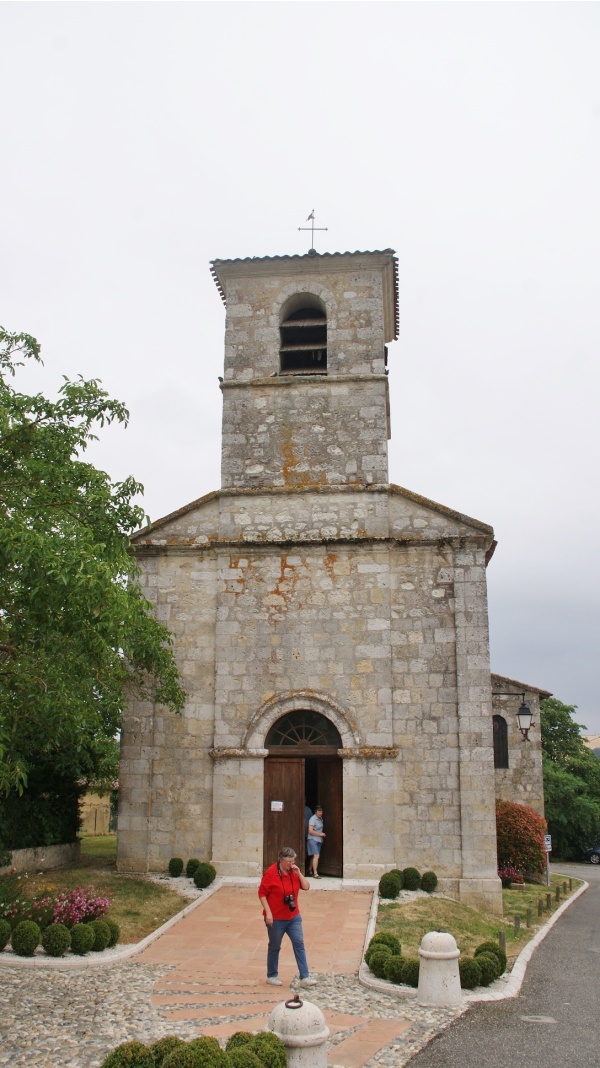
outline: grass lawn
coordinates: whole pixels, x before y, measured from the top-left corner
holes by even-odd
[[[417,956],[422,937],[429,931],[446,931],[453,935],[462,954],[470,955],[481,942],[489,940],[497,943],[499,931],[504,930],[506,937],[506,950],[510,968],[520,952],[563,901],[562,888],[560,904],[555,901],[555,887],[565,882],[565,876],[552,874],[550,887],[528,883],[523,890],[503,890],[504,919],[479,912],[468,906],[452,900],[435,896],[381,905],[378,912],[377,931],[391,931],[399,937],[403,956]],[[541,896],[545,902],[547,892],[552,894],[552,905],[538,918],[538,902]],[[521,930],[517,938],[514,932],[514,918],[516,914],[521,919]],[[532,909],[532,927],[526,928],[527,909]],[[572,879],[572,894],[581,884],[581,880]]]
[[[86,887],[93,886],[100,895],[108,897],[112,902],[107,916],[118,923],[121,929],[120,943],[137,942],[153,931],[182,909],[189,901],[173,891],[140,878],[116,873],[116,835],[82,838],[80,862],[76,867],[52,870],[37,874],[30,874],[24,894],[29,897],[47,888],[53,892],[82,886]]]

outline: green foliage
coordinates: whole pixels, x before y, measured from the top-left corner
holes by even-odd
[[[115,1048],[103,1061],[100,1068],[155,1068],[155,1063],[153,1057],[151,1048],[144,1044],[137,1041],[128,1041]]]
[[[80,955],[84,955],[92,950],[95,940],[95,935],[91,924],[87,923],[77,923],[71,929],[71,946],[72,952]]]
[[[287,1062],[287,1057],[285,1045],[280,1038],[271,1032],[259,1032],[257,1035],[253,1036],[250,1043],[246,1048],[256,1056],[261,1064],[266,1068],[286,1068]]]
[[[482,972],[480,967],[476,959],[467,957],[459,959],[459,971],[461,987],[464,989],[473,989],[481,984]]]
[[[500,975],[505,972],[507,964],[507,957],[505,952],[495,943],[491,941],[486,941],[477,946],[474,952],[475,957],[485,953],[493,953],[498,959],[500,967]]]
[[[228,1052],[232,1050],[246,1045],[251,1041],[253,1036],[250,1032],[244,1031],[237,1031],[229,1037],[226,1043],[226,1051]]]
[[[104,923],[108,926],[110,934],[110,938],[108,943],[108,947],[111,948],[117,944],[120,936],[120,927],[115,921],[105,918],[104,919]]]
[[[172,1035],[163,1037],[152,1044],[150,1048],[155,1068],[161,1068],[164,1060],[166,1056],[181,1046],[185,1044],[183,1040],[177,1036]]]
[[[500,962],[495,953],[490,952],[477,954],[476,959],[477,963],[480,967],[481,975],[480,985],[487,986],[495,980],[501,973],[501,967]]]
[[[405,961],[401,955],[394,954],[385,958],[384,966],[384,977],[389,981],[398,984],[403,983],[402,974]]]
[[[187,861],[186,868],[186,878],[192,878],[195,872],[200,864],[200,860],[196,858],[191,858]]]
[[[54,923],[46,927],[42,934],[42,946],[46,953],[53,957],[60,957],[64,955],[71,946],[71,937],[69,929],[63,924],[59,923]]]
[[[0,834],[3,844],[10,848],[32,848],[72,842],[76,841],[80,823],[79,812],[80,801],[85,789],[85,784],[77,779],[72,771],[56,769],[53,755],[46,756],[30,753],[28,781],[20,796],[15,790],[4,796],[0,793]]]
[[[389,874],[395,875],[398,879],[400,884],[400,889],[404,888],[403,887],[403,871],[400,869],[392,869]]]
[[[13,950],[17,955],[27,957],[33,956],[35,950],[40,943],[41,935],[40,927],[34,922],[30,920],[25,920],[18,923],[11,935],[11,945]]]
[[[401,982],[404,984],[415,988],[418,987],[419,977],[420,962],[418,958],[403,958],[404,962],[401,972]]]
[[[172,877],[176,878],[182,875],[184,864],[183,859],[178,857],[174,857],[169,860],[168,867],[169,873]]]
[[[96,952],[100,952],[107,948],[110,942],[111,934],[108,924],[101,920],[95,920],[89,923],[89,927],[93,930],[94,936],[94,941],[92,947],[92,951]]]
[[[600,761],[597,755],[585,745],[580,732],[586,729],[572,719],[577,706],[566,705],[553,697],[541,701],[541,726],[543,757],[545,812],[552,841],[554,855],[567,859],[578,859],[583,851],[600,840]]]
[[[420,889],[421,883],[421,876],[417,869],[413,867],[408,867],[403,870],[403,885],[405,890],[414,891]]]
[[[157,621],[137,582],[138,570],[129,548],[129,535],[145,521],[143,510],[132,502],[142,487],[131,478],[117,484],[82,458],[97,429],[112,423],[127,424],[128,413],[122,403],[111,399],[96,380],[64,379],[56,400],[17,392],[12,381],[20,362],[39,359],[39,344],[27,334],[10,334],[0,328],[0,672],[0,794],[23,791],[38,763],[53,762],[57,774],[89,782],[107,773],[106,753],[114,753],[114,737],[119,728],[126,690],[162,703],[179,712],[185,703],[167,629]]]
[[[11,926],[6,919],[0,919],[0,952],[5,948],[8,943],[10,939],[11,933]]]
[[[378,978],[385,979],[385,961],[393,954],[389,946],[382,945],[376,949],[369,955],[368,966],[372,973]]]
[[[163,1068],[229,1068],[229,1061],[228,1056],[220,1047],[216,1039],[202,1036],[184,1045],[176,1048],[163,1060]]]
[[[541,872],[545,870],[546,860],[544,845],[544,836],[546,829],[546,822],[543,817],[530,808],[509,801],[497,800],[496,810],[497,854],[499,868],[514,867],[520,872]]]
[[[398,897],[401,887],[401,883],[397,876],[391,872],[388,872],[381,876],[379,883],[379,895],[383,898],[390,899],[394,899]]]
[[[267,1062],[260,1059],[255,1050],[249,1045],[232,1049],[227,1055],[229,1065],[233,1068],[267,1068]]]
[[[436,890],[438,883],[437,875],[432,871],[426,871],[421,877],[421,889],[428,893],[432,893]]]
[[[574,773],[552,762],[545,755],[543,759],[545,812],[548,824],[548,830],[552,837],[553,854],[565,859],[578,859],[586,849],[600,841],[600,798],[595,795],[584,780]],[[600,763],[595,755],[591,752],[592,759]]]
[[[401,954],[401,948],[400,941],[394,933],[387,931],[379,931],[370,940],[368,949],[374,946],[385,945],[389,947],[392,953],[397,954]]]
[[[200,889],[206,888],[213,882],[216,877],[216,870],[210,863],[200,862],[193,875],[193,880],[196,886]]]

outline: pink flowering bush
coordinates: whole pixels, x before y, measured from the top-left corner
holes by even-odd
[[[96,892],[94,887],[79,887],[69,892],[64,891],[56,896],[52,922],[61,922],[69,928],[76,924],[102,918],[110,907],[110,899],[94,896]]]
[[[498,875],[502,882],[503,887],[509,887],[511,883],[523,883],[523,878],[519,871],[513,866],[506,865],[506,866],[498,868]]]
[[[59,922],[70,928],[79,922],[87,922],[103,917],[110,907],[110,900],[96,895],[95,887],[80,887],[71,891],[63,891],[57,894],[47,889],[31,897],[27,895],[27,873],[18,874],[13,870],[0,878],[0,919],[6,919],[10,924],[12,929],[23,920],[33,920],[43,931],[49,924]]]

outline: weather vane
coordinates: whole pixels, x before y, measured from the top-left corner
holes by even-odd
[[[317,255],[316,250],[314,247],[314,234],[315,230],[320,231],[327,231],[328,227],[315,227],[315,214],[313,208],[306,220],[307,222],[311,221],[311,227],[299,227],[298,231],[308,231],[310,228],[311,234],[311,247],[309,250],[309,255]]]

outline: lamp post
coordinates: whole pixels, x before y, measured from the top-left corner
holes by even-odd
[[[517,715],[518,726],[525,741],[529,741],[529,731],[533,725],[533,716],[530,708],[525,703],[525,693],[517,694],[505,691],[493,691],[491,696],[502,696],[521,697],[521,704],[518,710]]]

